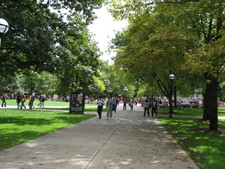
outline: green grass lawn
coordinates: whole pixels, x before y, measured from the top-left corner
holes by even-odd
[[[203,109],[199,108],[184,108],[180,109],[174,109],[174,111],[173,115],[176,116],[195,116],[202,117],[203,115]],[[157,110],[159,114],[167,115],[169,116],[168,110],[169,112],[168,108],[160,108]],[[225,117],[225,108],[219,108],[218,111],[218,116],[221,117]]]
[[[44,102],[44,105],[47,106],[68,106],[69,108],[69,102],[61,101],[48,101],[48,100]],[[17,106],[16,100],[14,99],[7,99],[6,102],[8,106]],[[34,102],[34,106],[37,106],[39,102],[39,100],[35,100]],[[98,106],[95,104],[84,104],[87,106]],[[28,106],[28,101],[26,101],[25,104],[25,106]],[[0,104],[2,103],[0,100]]]
[[[4,109],[0,109],[0,124],[1,122],[0,129],[0,151],[3,151],[2,150],[24,142],[28,141],[57,130],[71,125],[82,121],[95,116],[95,115],[86,114],[84,115],[77,115],[65,113],[45,111],[40,111],[20,110]]]
[[[223,169],[225,165],[225,144],[224,146],[225,140],[225,121],[219,121],[219,131],[208,131],[209,126],[209,122],[205,121],[202,121],[198,119],[184,118],[177,117],[180,115],[202,116],[202,109],[183,109],[175,112],[179,115],[174,118],[159,118],[160,121],[178,142],[180,145],[189,155],[198,166],[201,169]],[[220,109],[219,112],[224,112],[225,109]],[[219,113],[219,116],[224,116],[224,113]]]
[[[36,107],[38,108],[34,108],[36,109],[43,110],[41,109],[50,110],[64,110],[69,112],[70,109],[68,108],[44,108],[40,107],[42,108]],[[85,108],[84,111],[87,112],[97,112],[97,107],[95,108]],[[108,110],[105,108],[103,108],[103,112],[106,111]]]

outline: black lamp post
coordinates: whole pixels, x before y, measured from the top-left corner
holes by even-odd
[[[170,88],[169,103],[169,117],[172,118],[173,117],[172,113],[173,115],[173,103],[172,102],[173,98],[172,100],[173,94],[173,85],[174,75],[172,74],[169,75],[170,83]]]
[[[5,20],[1,18],[0,19],[0,48],[1,46],[1,36],[6,33],[7,33],[7,32],[9,28],[8,22]]]

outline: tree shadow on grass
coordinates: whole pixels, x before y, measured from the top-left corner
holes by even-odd
[[[0,147],[0,151],[4,150],[4,149],[12,147],[19,144],[23,143],[27,141],[32,140],[41,136],[45,135],[49,133],[49,131],[38,132],[29,130],[30,131],[16,132],[12,132],[8,133],[3,131],[3,132],[0,133],[0,142],[1,146]]]
[[[68,114],[65,113],[59,113],[62,114],[62,116],[59,116],[55,118],[58,119],[62,120],[66,123],[69,124],[73,124],[78,123],[80,122],[96,116],[97,115],[88,114],[82,115],[84,114],[75,114],[77,115],[73,114],[69,114],[69,117]],[[65,115],[64,117],[63,114]]]
[[[43,118],[24,118],[20,116],[15,116],[13,117],[0,117],[0,124],[7,124],[12,123],[18,125],[29,125],[27,124],[32,125],[48,125],[53,123],[53,119],[51,120],[50,120]]]

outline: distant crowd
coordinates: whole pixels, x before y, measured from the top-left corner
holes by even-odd
[[[39,102],[37,106],[42,107],[44,107],[44,103],[46,99],[44,96],[40,95],[41,96],[36,96],[31,94],[27,95],[22,95],[18,94],[16,97],[17,110],[18,109],[24,109],[22,108],[26,109],[25,103],[27,100],[28,104],[28,108],[32,110],[34,107],[35,106],[33,104],[36,99],[40,100],[39,101]],[[6,99],[8,98],[7,94],[3,93],[1,98],[2,102],[1,107],[6,107],[7,103],[6,104]]]
[[[127,110],[128,105],[129,106],[131,111],[133,110],[133,106],[136,105],[136,107],[138,103],[140,103],[144,110],[144,118],[147,114],[149,117],[150,113],[150,107],[151,109],[151,114],[152,116],[156,115],[157,117],[157,110],[159,102],[158,100],[154,99],[149,100],[151,99],[140,100],[135,98],[129,99],[125,98],[109,97],[107,99],[99,98],[97,101],[97,106],[98,104],[97,111],[100,120],[102,118],[102,114],[103,106],[106,105],[107,112],[106,117],[108,119],[112,118],[113,112],[116,113],[117,107],[120,104],[118,103],[122,103],[123,105],[123,109],[124,111]]]

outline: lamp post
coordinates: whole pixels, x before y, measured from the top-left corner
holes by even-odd
[[[125,93],[129,92],[128,91],[128,87],[125,87],[124,89]],[[127,95],[128,94],[126,94],[126,95]]]
[[[170,83],[170,87],[169,102],[169,117],[172,118],[173,117],[172,113],[173,115],[173,103],[172,102],[173,98],[172,100],[173,94],[173,85],[174,75],[172,74],[169,75]]]
[[[7,32],[9,28],[8,22],[5,20],[1,18],[0,19],[0,49],[1,47],[1,38],[3,34],[7,33]]]
[[[123,99],[123,110],[126,110],[126,106],[128,99],[127,101],[127,97],[128,87],[125,87],[124,89],[125,93],[125,97]]]

